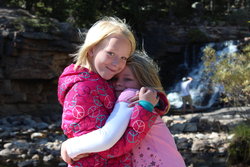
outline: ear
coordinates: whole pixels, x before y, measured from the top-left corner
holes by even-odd
[[[94,55],[94,47],[92,48],[88,51],[88,55],[89,57],[93,57]]]

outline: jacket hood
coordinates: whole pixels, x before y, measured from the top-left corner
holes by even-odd
[[[65,97],[70,89],[76,84],[79,82],[89,80],[91,79],[91,81],[98,80],[100,79],[100,76],[97,74],[93,72],[92,72],[85,68],[78,70],[74,70],[74,64],[72,64],[65,68],[63,72],[59,78],[58,85],[58,101],[59,101],[61,105],[63,105]]]

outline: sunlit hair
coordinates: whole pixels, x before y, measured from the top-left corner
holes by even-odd
[[[131,44],[131,52],[129,56],[133,53],[136,47],[136,43],[135,38],[130,28],[126,23],[126,22],[118,18],[114,17],[104,17],[104,18],[96,22],[88,31],[84,42],[80,47],[77,53],[72,55],[74,57],[75,65],[75,70],[76,68],[86,66],[84,65],[89,64],[87,56],[89,51],[95,46],[108,37],[113,34],[121,34],[125,36],[130,42]]]
[[[127,64],[127,65],[131,70],[138,82],[141,87],[151,87],[165,94],[164,90],[163,88],[158,74],[160,69],[158,65],[154,62],[152,58],[149,57],[145,51],[137,51],[128,59]]]

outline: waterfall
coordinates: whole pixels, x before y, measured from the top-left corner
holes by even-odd
[[[209,83],[210,79],[205,77],[204,68],[203,62],[200,62],[190,70],[187,75],[188,76],[192,77],[193,79],[190,86],[190,93],[192,97],[193,101],[193,105],[198,109],[207,108],[211,107],[216,101],[218,98],[219,94],[223,89],[224,88],[220,85],[212,86],[210,82]],[[235,53],[237,50],[237,46],[239,42],[240,41],[234,41],[230,40],[232,41],[228,41],[216,43],[209,43],[204,46],[200,48],[200,52],[199,54],[201,57],[203,53],[203,49],[207,46],[211,47],[211,48],[215,49],[217,57],[222,58],[226,56],[227,56],[227,54]],[[181,81],[177,82],[174,86],[169,92],[167,96],[170,103],[172,107],[176,108],[180,108],[182,105],[182,101],[180,96],[179,95],[180,85]],[[185,54],[185,59],[184,66],[189,66],[186,61],[187,59]],[[192,55],[194,54],[190,55],[188,56],[194,56]],[[184,77],[186,76],[181,76]]]

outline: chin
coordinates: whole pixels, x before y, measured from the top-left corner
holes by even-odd
[[[112,79],[114,77],[112,76],[101,76],[103,79],[108,80]]]

